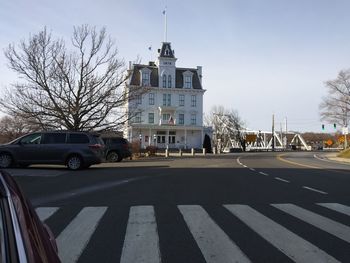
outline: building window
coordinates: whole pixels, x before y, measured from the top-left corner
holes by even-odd
[[[184,114],[179,114],[179,123],[178,121],[179,125],[184,125]]]
[[[154,113],[148,113],[148,122],[149,124],[153,124],[154,122]]]
[[[165,73],[162,78],[163,79],[163,83],[162,87],[165,88],[166,88],[166,79],[167,81]]]
[[[154,105],[155,101],[154,100],[155,94],[154,93],[150,93],[149,96],[149,105]]]
[[[135,116],[134,117],[134,123],[141,123],[141,112],[136,112]]]
[[[142,96],[138,94],[138,96],[137,94],[135,100],[136,98],[136,104],[139,104],[137,105],[142,104]]]
[[[168,88],[171,88],[172,84],[172,79],[170,74],[168,77]]]
[[[171,106],[171,94],[167,94],[167,106]]]
[[[171,94],[163,94],[163,106],[171,106]]]
[[[179,96],[179,106],[184,106],[185,104],[185,95],[181,94]]]
[[[175,144],[176,138],[176,132],[174,131],[169,131],[169,133],[168,140],[169,144]]]
[[[147,72],[142,72],[142,86],[149,86],[150,84],[150,74]]]
[[[192,86],[192,77],[190,76],[185,76],[185,88],[191,88]]]
[[[196,114],[191,114],[191,125],[196,125]]]
[[[191,95],[191,107],[196,107],[196,95]]]
[[[157,143],[165,143],[166,132],[164,131],[158,131],[157,134]]]
[[[167,122],[167,120],[168,122],[170,118],[170,114],[168,113],[163,113],[162,116],[162,120]]]

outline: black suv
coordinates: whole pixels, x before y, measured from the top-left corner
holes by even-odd
[[[105,145],[105,152],[106,160],[109,162],[119,162],[124,158],[125,158],[131,157],[131,154],[129,142],[125,139],[120,137],[102,137],[103,140]]]
[[[0,168],[7,168],[16,165],[21,167],[25,167],[32,164],[61,164],[65,165],[72,170],[76,170],[89,167],[91,165],[101,163],[104,157],[104,143],[98,134],[83,132],[59,131],[45,131],[32,133],[19,138],[7,144],[0,145]]]

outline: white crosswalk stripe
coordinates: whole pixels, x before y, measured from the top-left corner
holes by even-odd
[[[97,226],[100,220],[107,209],[106,207],[85,207],[71,222],[62,232],[56,239],[58,248],[59,254],[61,261],[67,263],[76,262],[89,241]]]
[[[224,205],[228,210],[251,228],[261,236],[289,257],[296,262],[339,262],[328,254],[295,234],[284,227],[278,224],[250,207],[246,205]]]
[[[155,220],[154,208],[151,206],[139,206],[135,207],[131,207],[129,217],[121,259],[121,263],[137,262],[150,263],[154,263],[161,262],[159,247],[157,228]]]
[[[236,217],[273,246],[295,262],[339,262],[335,255],[323,250],[289,230],[287,226],[280,225],[278,221],[272,219],[259,212],[248,205],[232,204],[222,205],[230,212],[232,217]],[[206,262],[213,263],[240,262],[251,262],[249,258],[236,243],[234,234],[229,236],[201,205],[177,205],[178,211],[183,217],[185,225],[197,244]],[[129,212],[127,224],[119,227],[123,233],[122,229],[126,230],[123,239],[124,241],[120,256],[116,261],[124,263],[132,262],[157,263],[163,262],[156,216],[154,206],[131,206]],[[108,207],[83,207],[78,213],[56,238],[61,261],[66,263],[77,262],[88,244],[106,212]],[[270,204],[270,205],[319,229],[340,238],[338,242],[344,242],[344,246],[350,242],[350,227],[318,214],[293,204]],[[316,203],[318,205],[350,217],[350,206],[334,203]],[[40,207],[35,210],[42,222],[54,216],[60,207]],[[174,225],[178,222],[168,222]],[[108,242],[108,240],[101,241]]]
[[[53,215],[58,209],[58,207],[39,207],[41,208],[37,208],[36,211],[41,221],[44,221]]]
[[[350,227],[347,226],[312,212],[305,209],[297,206],[293,204],[275,204],[271,206],[273,206],[291,215],[304,221],[333,235],[350,243]]]
[[[214,222],[203,208],[197,205],[182,205],[178,207],[182,214],[192,234],[201,250],[203,255],[207,262],[214,263],[244,262],[251,262],[247,257],[216,223]]]
[[[318,205],[322,206],[327,208],[344,214],[350,216],[350,208],[349,206],[341,205],[343,204],[333,203],[318,203]]]

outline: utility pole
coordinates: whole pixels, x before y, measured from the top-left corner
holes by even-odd
[[[289,148],[288,147],[288,137],[287,136],[288,132],[287,121],[287,117],[285,117],[285,149]]]
[[[274,153],[275,149],[275,142],[274,131],[275,133],[274,128],[274,113],[272,116],[272,150]]]

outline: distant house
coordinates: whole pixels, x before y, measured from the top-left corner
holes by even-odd
[[[128,101],[127,108],[131,118],[127,123],[125,128],[124,135],[130,141],[140,141],[143,148],[150,145],[156,146],[159,148],[202,148],[205,132],[210,134],[210,129],[203,127],[203,96],[205,92],[202,86],[202,67],[192,68],[180,68],[175,66],[177,60],[169,42],[163,42],[161,47],[158,51],[158,58],[156,62],[151,62],[147,65],[137,64],[129,65],[129,72],[131,76],[126,86],[126,89],[141,88],[142,92]]]

